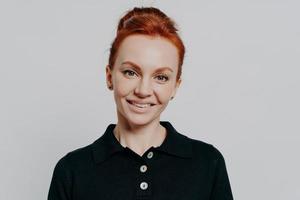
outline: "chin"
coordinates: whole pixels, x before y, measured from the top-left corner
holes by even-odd
[[[127,101],[124,106],[124,103],[121,108],[116,110],[118,110],[118,116],[123,120],[127,123],[134,125],[140,126],[148,124],[158,119],[161,113],[160,111],[164,111],[162,110],[160,105],[157,105],[150,110],[149,112],[141,113],[137,113],[133,111],[128,106]]]
[[[143,125],[148,124],[154,120],[155,119],[145,117],[141,117],[138,116],[134,117],[130,117],[125,120],[129,121],[127,122],[134,125],[139,125],[139,126]]]

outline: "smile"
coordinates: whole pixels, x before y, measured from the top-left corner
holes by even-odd
[[[133,106],[139,109],[143,109],[143,110],[148,108],[156,104],[146,103],[138,103],[131,101],[127,100],[128,103]]]

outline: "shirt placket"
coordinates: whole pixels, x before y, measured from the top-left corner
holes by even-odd
[[[150,148],[143,156],[141,160],[140,166],[138,167],[136,183],[136,198],[137,200],[141,200],[150,199],[152,195],[153,191],[153,184],[151,174],[151,163],[153,162],[154,152],[152,148]]]

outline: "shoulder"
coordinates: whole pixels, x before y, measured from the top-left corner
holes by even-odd
[[[63,156],[59,159],[55,167],[57,171],[64,170],[70,170],[72,171],[78,169],[84,168],[92,164],[93,159],[92,154],[92,144],[90,144],[83,147],[78,148],[68,152]]]
[[[196,139],[188,137],[187,136],[187,140],[189,140],[190,144],[191,144],[193,157],[196,158],[203,160],[210,161],[215,161],[224,159],[222,154],[219,149],[218,149],[212,144]]]

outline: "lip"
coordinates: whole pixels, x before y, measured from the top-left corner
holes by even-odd
[[[152,108],[154,104],[150,103],[150,106],[148,106],[144,108],[138,107],[133,104],[132,103],[132,102],[136,103],[138,102],[134,101],[126,100],[128,104],[130,109],[134,112],[139,113],[145,113],[149,111],[151,108],[152,110]],[[141,102],[140,104],[142,104]]]
[[[142,102],[134,100],[131,100],[127,99],[126,101],[131,104],[133,103],[140,104],[150,104],[150,106],[156,105],[154,103],[150,102]]]

